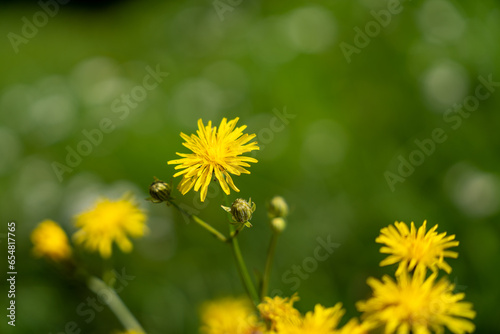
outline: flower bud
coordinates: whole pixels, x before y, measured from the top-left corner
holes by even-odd
[[[286,227],[286,222],[283,218],[279,217],[276,217],[271,219],[271,226],[274,232],[279,233],[281,233]]]
[[[154,203],[169,202],[171,199],[170,192],[171,194],[171,185],[155,178],[155,181],[150,185],[149,190],[151,197],[152,198],[148,199]]]
[[[288,214],[288,206],[285,200],[280,196],[276,196],[271,199],[271,200],[268,207],[268,214],[270,218],[281,217],[286,217]]]
[[[246,200],[239,198],[232,203],[231,208],[223,206],[222,207],[224,210],[232,214],[232,219],[237,223],[247,223],[252,217],[253,212],[255,211],[256,207],[255,203],[251,203],[251,199],[247,202]]]

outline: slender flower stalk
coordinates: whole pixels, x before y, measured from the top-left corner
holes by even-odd
[[[245,224],[243,224],[239,225],[232,233],[231,231],[230,239],[237,237],[241,230],[242,232],[243,228],[244,230]]]
[[[262,280],[261,287],[260,296],[262,301],[266,295],[267,297],[270,278],[275,251],[279,233],[273,233],[270,241],[267,254],[265,267]]]
[[[98,295],[103,295],[104,293],[108,296],[107,303],[109,308],[115,315],[122,324],[126,330],[135,331],[145,333],[144,329],[142,327],[127,307],[123,302],[118,295],[115,290],[110,287],[100,279],[92,275],[87,281],[87,285],[89,289]]]
[[[250,276],[242,255],[238,240],[238,239],[234,237],[230,239],[230,243],[236,262],[239,273],[246,290],[250,298],[256,306],[259,302],[259,298],[256,289],[252,280]],[[235,227],[230,224],[229,227],[231,233],[235,232]]]
[[[236,262],[239,274],[247,293],[255,306],[259,304],[259,297],[256,289],[243,258],[239,244],[238,240],[235,236],[239,233],[236,232],[237,230],[233,223],[232,218],[230,213],[227,213],[229,223],[229,227],[230,235],[233,236],[229,240]],[[225,197],[226,206],[229,206],[229,200],[227,196],[223,196]]]
[[[184,210],[176,203],[172,201],[168,203],[172,204],[177,210],[178,210],[200,226],[207,230],[207,231],[213,235],[218,239],[223,242],[228,242],[228,238],[225,236],[215,228],[208,223],[207,223],[197,216],[189,213]]]

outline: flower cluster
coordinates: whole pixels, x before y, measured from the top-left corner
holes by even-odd
[[[453,235],[437,232],[437,224],[427,231],[427,222],[417,229],[413,221],[409,226],[401,221],[383,228],[375,241],[381,244],[380,252],[388,255],[379,266],[397,265],[394,278],[386,275],[380,280],[370,277],[367,281],[373,292],[368,299],[355,303],[361,317],[341,322],[345,312],[340,302],[329,308],[317,303],[311,311],[302,314],[294,305],[299,299],[297,293],[289,297],[268,296],[272,265],[278,238],[286,228],[289,208],[283,197],[276,196],[269,200],[267,213],[271,234],[264,269],[257,280],[249,274],[238,240],[245,227],[252,227],[251,219],[256,209],[254,202],[238,198],[231,203],[225,195],[225,205],[220,205],[227,213],[229,234],[220,232],[216,227],[191,212],[172,195],[172,185],[155,178],[149,187],[150,201],[154,203],[165,203],[224,243],[229,244],[234,256],[239,275],[247,294],[247,298],[226,298],[205,303],[201,309],[201,333],[208,334],[359,334],[377,333],[418,334],[443,333],[446,328],[454,334],[472,333],[475,327],[471,320],[476,316],[471,303],[463,301],[466,294],[454,292],[455,286],[445,277],[438,278],[441,269],[448,274],[453,270],[444,258],[458,258],[458,253],[449,249],[460,245]],[[256,134],[243,134],[244,126],[236,127],[238,118],[229,121],[224,117],[218,128],[199,120],[197,133],[190,136],[181,133],[185,145],[192,153],[177,153],[181,158],[167,163],[177,165],[174,177],[183,176],[177,187],[183,196],[192,189],[200,192],[201,202],[205,201],[210,183],[218,182],[224,193],[229,196],[230,188],[239,192],[230,175],[250,174],[246,167],[258,160],[242,155],[260,148],[252,141]],[[91,209],[74,216],[76,231],[73,236],[74,243],[88,251],[99,253],[103,260],[111,257],[114,242],[122,252],[130,252],[133,246],[130,239],[144,236],[148,231],[146,215],[129,196],[119,200],[99,199]],[[78,264],[74,251],[64,230],[55,221],[45,220],[32,232],[33,254],[74,269]],[[126,334],[145,333],[142,328],[108,283],[103,281],[111,275],[111,283],[115,277],[111,272],[104,272],[102,280],[94,276],[85,278],[88,288],[94,292],[104,289],[116,297],[109,306],[123,325]]]
[[[454,334],[472,333],[476,327],[471,321],[475,316],[471,303],[463,301],[465,293],[454,293],[455,286],[445,277],[438,280],[438,268],[450,273],[451,267],[443,261],[444,257],[456,258],[459,254],[446,249],[458,245],[454,235],[446,237],[446,233],[437,234],[437,225],[426,232],[426,222],[417,231],[413,222],[409,228],[405,223],[401,222],[383,229],[376,241],[385,244],[380,251],[390,256],[382,262],[381,266],[400,262],[394,279],[386,275],[380,280],[370,277],[366,283],[373,289],[373,296],[367,300],[357,302],[357,309],[362,312],[361,321],[356,318],[351,319],[344,326],[338,327],[344,312],[340,303],[328,308],[318,304],[303,316],[293,305],[299,299],[296,293],[289,298],[273,297],[265,297],[257,307],[258,314],[247,304],[245,308],[239,308],[231,314],[225,312],[221,302],[212,302],[212,313],[207,313],[205,309],[202,314],[203,332],[212,334],[235,333],[297,334],[301,333],[326,334],[361,334],[382,331],[387,334],[397,333],[401,334],[418,333],[427,334],[444,332],[444,326]],[[223,331],[214,324],[223,322],[220,318],[231,317],[231,322],[227,321]],[[252,319],[251,323],[244,319]]]
[[[456,258],[458,253],[446,250],[451,247],[458,246],[458,241],[454,241],[455,235],[445,237],[446,233],[437,234],[437,224],[426,232],[426,221],[417,231],[412,221],[410,229],[404,222],[396,222],[394,226],[384,227],[376,241],[385,245],[380,249],[381,253],[390,254],[386,259],[381,262],[381,266],[399,263],[395,276],[395,280],[388,276],[384,276],[381,281],[370,277],[367,282],[373,291],[373,296],[369,300],[357,302],[357,309],[363,313],[362,318],[384,328],[384,333],[443,333],[443,327],[447,327],[452,333],[470,333],[474,331],[475,327],[471,321],[475,316],[471,303],[462,301],[465,297],[465,293],[454,293],[455,286],[444,277],[437,281],[438,268],[450,273],[452,268],[444,261],[444,257]]]
[[[86,250],[92,252],[98,252],[103,259],[109,258],[112,254],[112,246],[114,241],[123,252],[131,252],[132,244],[128,237],[141,237],[147,232],[146,215],[137,205],[134,199],[127,195],[121,199],[114,201],[104,198],[97,201],[92,208],[75,216],[75,227],[79,229],[73,234],[73,240],[76,246],[81,246]],[[115,279],[115,273],[111,270],[103,272],[103,277],[108,277],[109,283],[87,273],[84,263],[74,255],[76,253],[71,246],[66,232],[55,222],[51,220],[44,220],[31,232],[31,240],[33,244],[33,256],[42,257],[56,264],[59,268],[64,270],[69,277],[82,281],[94,293],[102,292],[105,288],[110,295],[114,295],[113,304],[110,308],[122,322],[127,331],[115,333],[136,334],[141,334],[145,333],[128,309],[113,290],[112,285]]]
[[[345,312],[342,308],[342,304],[338,302],[335,306],[327,308],[319,304],[315,305],[314,310],[302,315],[293,305],[300,298],[295,294],[289,298],[275,297],[265,297],[263,302],[257,306],[259,319],[256,315],[255,311],[248,300],[226,298],[211,302],[202,308],[202,323],[201,332],[207,334],[220,334],[224,333],[247,334],[265,333],[270,334],[301,334],[306,333],[317,334],[362,334],[367,333],[371,325],[367,322],[360,323],[357,319],[352,319],[345,325],[339,328],[340,321]]]

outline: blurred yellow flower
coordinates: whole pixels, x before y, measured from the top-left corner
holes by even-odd
[[[208,302],[202,306],[201,313],[201,332],[205,334],[248,334],[263,333],[265,326],[259,322],[251,303],[247,298],[225,298],[214,301]]]
[[[380,266],[390,265],[399,262],[399,266],[395,275],[401,274],[405,269],[412,270],[424,270],[428,268],[435,272],[439,268],[444,270],[449,274],[452,268],[444,261],[444,257],[457,258],[459,253],[446,250],[447,248],[458,246],[459,242],[454,240],[456,235],[446,236],[446,232],[439,234],[436,231],[438,225],[433,226],[426,234],[426,220],[423,224],[417,231],[413,222],[411,222],[411,229],[403,222],[395,222],[394,226],[391,225],[382,229],[380,235],[376,239],[377,243],[385,244],[386,246],[381,247],[380,253],[391,254],[381,262]]]
[[[352,318],[354,319],[349,320],[342,328],[336,331],[335,330],[335,334],[368,334],[370,330],[374,327],[374,325],[370,323],[365,321],[360,323],[357,318]]]
[[[211,120],[206,127],[200,118],[198,121],[198,126],[197,135],[192,134],[190,137],[181,132],[181,137],[186,141],[182,144],[194,153],[175,153],[183,158],[169,161],[168,164],[177,164],[176,169],[184,169],[174,174],[174,178],[183,174],[183,178],[178,186],[179,191],[184,195],[192,188],[196,191],[200,190],[200,197],[202,202],[205,200],[208,188],[214,173],[226,195],[230,193],[229,185],[234,191],[239,192],[239,189],[235,185],[229,173],[239,175],[243,173],[250,174],[250,172],[243,167],[251,167],[247,162],[257,163],[256,159],[241,155],[244,153],[259,149],[257,142],[247,143],[257,135],[242,134],[245,126],[235,128],[239,118],[236,118],[228,122],[226,118],[223,118],[218,128],[212,126]]]
[[[340,321],[340,320],[345,312],[342,308],[342,303],[337,303],[334,307],[326,308],[318,304],[315,306],[314,311],[307,312],[303,318],[294,319],[291,321],[277,321],[277,333],[296,334],[334,334],[336,333],[335,329]]]
[[[275,298],[265,297],[263,302],[258,305],[258,309],[263,319],[269,322],[271,326],[271,330],[275,330],[279,327],[287,326],[288,324],[293,325],[300,324],[301,320],[301,316],[300,312],[293,307],[294,302],[300,300],[296,292],[295,294],[290,297],[283,298],[275,295]]]
[[[137,237],[142,237],[147,231],[147,226],[145,225],[146,217],[145,213],[136,205],[133,199],[125,197],[119,200],[113,201],[106,199],[98,200],[93,208],[77,215],[75,224],[79,229],[73,236],[75,243],[83,245],[88,251],[99,251],[102,258],[110,258],[112,251],[112,243],[114,240],[123,252],[130,252],[132,249],[132,244],[126,236]]]
[[[69,259],[72,255],[72,250],[69,244],[67,235],[61,227],[55,222],[51,220],[44,220],[33,230],[30,237],[33,244],[33,254],[37,257],[45,257],[55,261],[60,261]]]
[[[472,303],[460,301],[466,297],[464,293],[453,294],[454,285],[449,283],[445,278],[435,283],[437,273],[432,274],[429,278],[425,279],[425,272],[421,271],[411,276],[405,269],[397,278],[396,282],[387,276],[383,277],[381,281],[370,277],[367,282],[373,289],[373,297],[365,301],[361,301],[356,304],[359,311],[364,312],[363,319],[384,326],[386,334],[391,334],[395,332],[399,334],[417,333],[422,334],[430,334],[431,332],[442,333],[444,325],[452,332],[458,334],[474,332],[475,326],[469,319],[475,318],[475,313],[472,309]]]
[[[135,330],[126,330],[128,331],[124,331],[114,332],[117,334],[145,334],[144,332]]]

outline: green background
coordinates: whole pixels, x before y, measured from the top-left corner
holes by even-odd
[[[117,198],[130,190],[149,214],[150,235],[134,242],[134,251],[126,255],[114,248],[113,266],[135,277],[119,294],[149,333],[196,333],[198,326],[198,312],[203,300],[243,293],[229,249],[194,224],[187,224],[173,208],[144,201],[154,176],[170,182],[175,169],[166,162],[175,158],[175,152],[186,152],[178,133],[195,131],[198,118],[218,124],[223,117],[239,117],[263,147],[249,174],[234,178],[241,192],[230,197],[252,198],[257,204],[252,227],[241,234],[242,249],[251,270],[262,271],[270,233],[264,205],[274,195],[284,195],[290,206],[288,225],[278,244],[271,285],[285,297],[295,292],[289,280],[282,277],[295,266],[311,263],[319,238],[339,244],[338,248],[300,283],[298,309],[311,310],[316,302],[330,307],[340,300],[348,311],[343,321],[356,314],[355,302],[371,294],[365,279],[394,273],[395,268],[377,266],[384,257],[374,241],[381,228],[397,221],[435,224],[459,240],[459,258],[447,260],[453,269],[449,277],[477,310],[477,333],[499,332],[499,270],[500,146],[499,128],[500,86],[465,117],[450,111],[454,104],[472,101],[481,77],[499,81],[500,8],[497,1],[460,2],[443,0],[407,1],[379,28],[372,12],[387,11],[388,2],[375,0],[321,2],[277,1],[220,1],[230,8],[222,14],[208,1],[131,1],[104,6],[64,5],[15,51],[8,34],[22,34],[24,16],[30,21],[42,8],[35,3],[0,4],[0,226],[2,254],[6,254],[7,221],[16,221],[17,290],[16,295],[17,314],[15,330],[7,325],[3,314],[0,332],[27,333],[61,333],[68,321],[75,321],[84,333],[108,333],[122,328],[112,313],[105,309],[89,322],[75,310],[93,294],[77,283],[67,279],[45,261],[32,258],[29,234],[40,220],[54,218],[70,234],[74,233],[73,216],[85,209],[99,196]],[[115,127],[79,164],[59,180],[51,165],[55,162],[66,164],[67,147],[74,149],[85,139],[82,131],[96,129],[103,118],[110,118]],[[113,102],[142,83],[148,65],[170,74],[121,120],[112,107]],[[200,216],[226,232],[221,191],[199,207],[198,193],[175,194],[177,200],[200,210]],[[386,179],[387,171],[397,176],[401,161],[414,157],[420,165],[390,187]],[[97,255],[79,252],[91,272],[100,275],[103,264]],[[443,129],[446,141],[429,144],[434,129]],[[358,48],[347,59],[341,49],[342,42]],[[427,143],[430,154],[420,153],[416,140]],[[285,112],[291,115],[284,124],[272,118]],[[2,306],[7,304],[7,287],[2,279]],[[367,27],[372,37],[355,37]]]

